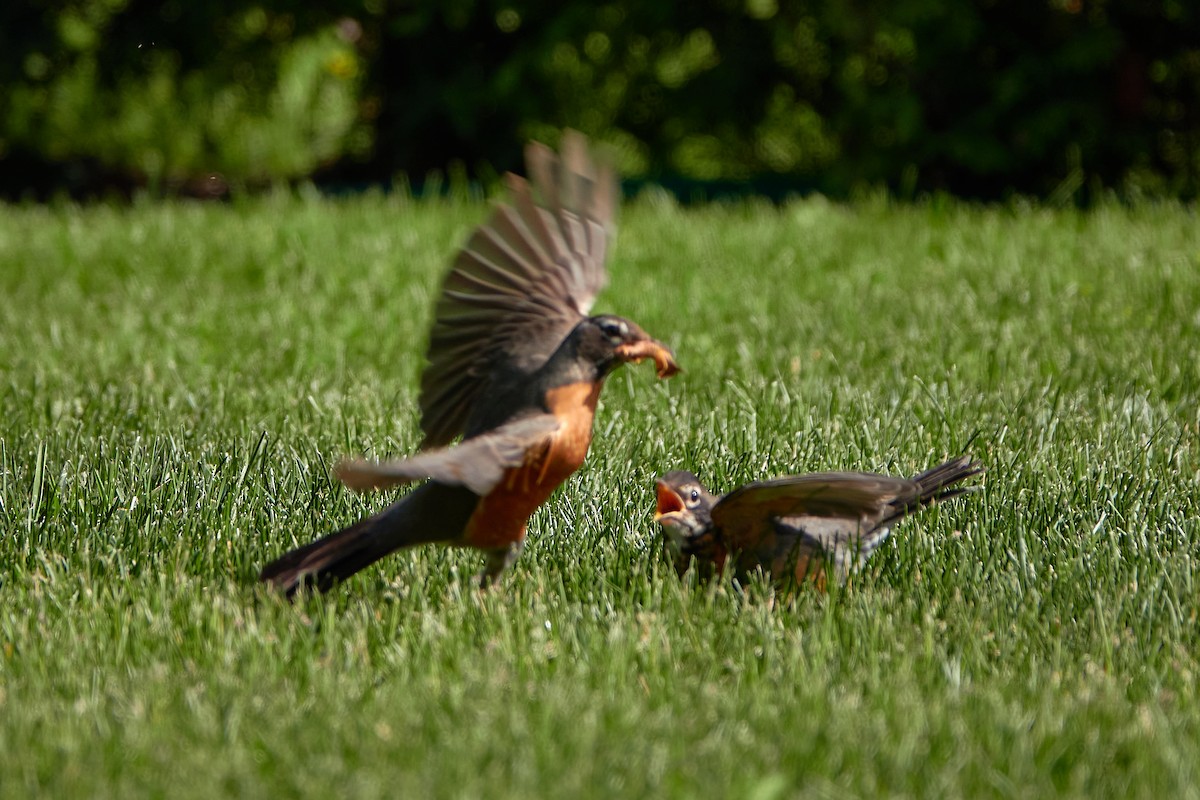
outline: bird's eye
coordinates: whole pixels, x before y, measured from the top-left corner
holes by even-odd
[[[690,500],[694,503],[698,501],[700,496],[698,489],[693,489],[690,494]]]
[[[610,320],[606,320],[600,324],[601,330],[606,337],[615,340],[623,339],[627,334],[627,327],[623,321]]]

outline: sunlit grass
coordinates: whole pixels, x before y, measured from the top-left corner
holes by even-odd
[[[175,204],[114,208],[0,207],[0,796],[752,796],[832,795],[1197,797],[1200,780],[1198,565],[1200,558],[1200,224],[1191,210],[1170,205],[1078,211],[799,202],[780,208],[751,204],[683,210],[647,197],[626,207],[603,309],[625,314],[674,346],[685,373],[661,384],[648,368],[625,368],[605,388],[590,461],[534,518],[527,552],[498,591],[480,595],[469,580],[482,564],[475,553],[427,549],[388,558],[331,595],[290,606],[253,584],[264,561],[387,502],[346,494],[329,479],[331,461],[346,453],[405,454],[417,444],[416,388],[433,297],[452,250],[486,211],[481,205],[415,203],[371,196],[336,201],[277,196],[230,206]],[[756,477],[843,467],[909,474],[967,449],[989,465],[985,491],[910,519],[850,587],[829,597],[680,583],[663,560],[650,515],[654,474],[686,466],[721,491]]]

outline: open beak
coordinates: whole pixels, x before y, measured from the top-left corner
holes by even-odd
[[[662,523],[680,519],[685,508],[682,498],[671,487],[659,480],[656,484],[656,506],[655,521]]]
[[[624,361],[638,363],[648,358],[653,359],[656,367],[657,375],[660,379],[668,378],[678,373],[680,368],[675,361],[671,352],[666,346],[652,339],[647,339],[619,346],[615,349],[616,354]]]

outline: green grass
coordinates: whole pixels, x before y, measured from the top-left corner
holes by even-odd
[[[1029,796],[1200,797],[1200,523],[1200,221],[1193,210],[1170,205],[1076,211],[800,202],[779,209],[753,204],[685,210],[647,198],[627,206],[602,309],[626,314],[675,347],[685,373],[659,384],[648,367],[623,369],[605,388],[590,461],[533,519],[527,552],[497,592],[476,592],[477,553],[426,549],[391,557],[329,596],[290,606],[253,583],[265,560],[385,503],[344,493],[328,475],[340,455],[409,453],[418,439],[415,394],[433,296],[451,251],[486,211],[480,204],[274,196],[240,204],[0,209],[0,797],[483,796]],[[687,466],[721,490],[763,476],[841,467],[909,474],[967,448],[988,463],[985,491],[910,519],[853,584],[829,597],[679,582],[664,562],[651,518],[653,475]]]

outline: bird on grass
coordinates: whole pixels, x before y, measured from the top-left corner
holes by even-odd
[[[441,288],[420,389],[422,452],[400,461],[345,460],[336,467],[336,476],[350,489],[365,491],[424,481],[421,485],[375,515],[279,557],[261,569],[261,580],[291,595],[303,586],[324,591],[398,549],[429,543],[477,548],[487,554],[480,584],[491,585],[520,556],[530,515],[583,463],[591,443],[597,401],[606,377],[621,364],[652,359],[660,379],[679,371],[671,351],[632,322],[614,315],[587,316],[595,297],[606,281],[606,258],[614,232],[618,185],[612,168],[593,158],[583,134],[565,132],[559,153],[534,142],[525,151],[528,180],[508,175],[509,203],[498,206],[461,249]]]
[[[763,572],[775,583],[812,581],[823,590],[831,576],[839,584],[861,567],[901,519],[929,505],[973,491],[976,487],[959,485],[983,471],[983,466],[966,454],[907,479],[862,472],[830,472],[791,476],[747,484],[721,497],[710,493],[691,471],[673,471],[661,476],[656,483],[656,521],[664,528],[669,552],[681,577],[694,563],[702,575],[709,576],[729,569],[734,577],[743,579],[756,572]]]

